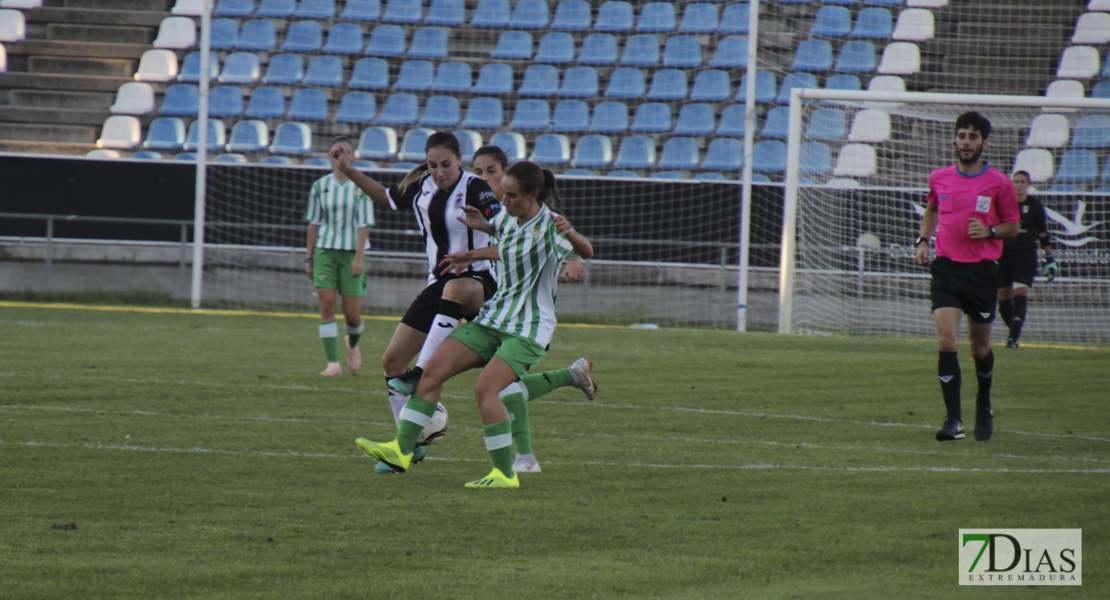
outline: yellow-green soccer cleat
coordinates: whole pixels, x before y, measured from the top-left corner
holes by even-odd
[[[396,472],[403,473],[411,466],[414,457],[413,453],[405,454],[401,452],[399,445],[396,439],[383,443],[377,443],[364,438],[356,438],[356,445],[366,454],[391,466]]]
[[[464,484],[468,488],[519,488],[519,481],[515,471],[511,478],[504,475],[502,471],[494,467],[490,473],[484,478]]]

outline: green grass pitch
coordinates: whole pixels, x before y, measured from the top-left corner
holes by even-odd
[[[358,436],[387,440],[394,432],[378,361],[397,321],[368,318],[360,375],[321,379],[322,351],[312,317],[71,308],[0,303],[0,597],[8,599],[367,599],[1110,598],[1110,351],[1027,346],[1015,351],[996,346],[995,386],[996,435],[988,444],[969,439],[940,445],[933,436],[943,417],[933,341],[561,326],[541,369],[562,368],[581,355],[593,360],[600,393],[592,404],[575,388],[560,389],[530,404],[535,446],[544,473],[523,476],[520,490],[468,490],[462,484],[489,472],[469,372],[448,383],[443,395],[452,420],[448,435],[408,475],[380,477],[352,442]],[[1083,587],[973,588],[957,586],[958,528],[1082,528]],[[974,401],[972,363],[966,345],[961,347],[966,415]]]

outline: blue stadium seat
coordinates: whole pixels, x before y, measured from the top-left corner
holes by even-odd
[[[326,43],[322,46],[322,51],[327,53],[349,55],[361,54],[363,47],[363,35],[361,26],[353,23],[336,23],[330,27]]]
[[[387,0],[385,9],[381,16],[381,22],[402,25],[413,25],[422,21],[424,17],[423,12],[422,0]]]
[[[435,95],[426,99],[423,113],[418,124],[424,127],[430,127],[438,129],[454,128],[458,125],[461,119],[460,103],[456,97],[445,95]]]
[[[674,134],[684,136],[703,136],[712,134],[715,130],[716,123],[714,107],[709,104],[703,103],[686,103],[681,108],[675,125]]]
[[[1106,163],[1099,180],[1102,183],[1110,183],[1110,157],[1107,157]],[[1095,191],[1105,192],[1105,190],[1100,190],[1102,191],[1096,189]]]
[[[419,117],[419,102],[416,95],[405,93],[396,93],[387,97],[383,105],[381,113],[377,117],[374,122],[382,125],[407,126],[415,124]]]
[[[654,167],[656,160],[656,143],[651,137],[643,136],[629,136],[622,141],[614,166],[623,169],[649,169]]]
[[[368,160],[355,160],[351,162],[355,169],[362,171],[372,170],[376,170],[381,168],[377,162]]]
[[[549,7],[546,0],[517,0],[514,4],[508,27],[515,29],[540,30],[547,28],[550,17]]]
[[[556,7],[554,15],[549,28],[553,30],[574,31],[584,31],[590,28],[592,13],[590,5],[586,0],[561,0]]]
[[[715,133],[719,136],[736,137],[743,137],[746,131],[745,122],[745,105],[741,104],[731,104],[726,106],[722,111],[719,119],[719,123]],[[755,127],[757,131],[759,127],[758,115],[755,116]]]
[[[270,148],[270,153],[283,154],[305,154],[312,150],[312,134],[308,124],[290,121],[280,123],[275,130]]]
[[[1096,82],[1091,89],[1089,97],[1093,99],[1101,99],[1106,100],[1110,99],[1110,80]]]
[[[1073,130],[1072,147],[1077,148],[1105,148],[1110,147],[1110,116],[1104,115],[1085,115],[1080,117]]]
[[[606,177],[621,178],[640,178],[639,174],[635,171],[630,169],[618,169],[609,171],[605,175]]]
[[[353,89],[368,90],[387,88],[389,84],[389,67],[385,59],[373,57],[366,57],[356,60],[347,86]]]
[[[604,94],[605,98],[642,98],[646,93],[646,84],[644,72],[637,68],[618,68],[611,72],[607,88]]]
[[[629,130],[634,133],[665,133],[672,130],[672,109],[667,103],[648,102],[638,105],[634,118]]]
[[[294,165],[295,161],[291,157],[272,155],[268,155],[257,160],[258,164],[279,165],[283,165],[287,166]]]
[[[290,100],[289,113],[289,119],[301,121],[323,121],[328,117],[327,105],[327,97],[323,91],[315,89],[302,89],[294,90]]]
[[[709,67],[744,69],[747,67],[748,52],[748,38],[743,36],[728,36],[718,41],[717,48],[713,57],[708,61]]]
[[[300,83],[305,71],[304,62],[302,56],[298,54],[278,54],[271,57],[265,74],[260,82],[267,85],[294,85]]]
[[[702,63],[702,50],[700,41],[696,37],[687,35],[673,35],[668,38],[664,48],[663,57],[663,66],[677,68],[699,68]]]
[[[697,169],[701,162],[700,148],[697,139],[690,137],[673,137],[665,141],[659,161],[658,168],[663,169],[690,170]]]
[[[786,160],[787,152],[785,143],[778,140],[762,140],[754,144],[753,151],[753,157],[752,168],[753,172],[764,173],[784,173],[786,166]]]
[[[194,116],[198,114],[199,98],[198,85],[182,83],[169,85],[164,95],[163,100],[158,112],[164,116]]]
[[[288,19],[293,15],[296,7],[296,0],[261,0],[255,14],[256,17],[265,18]]]
[[[426,161],[426,153],[425,149],[428,138],[436,131],[426,128],[415,128],[407,130],[403,137],[397,159],[401,161],[412,161],[414,164]],[[393,168],[397,168],[396,164]]]
[[[1071,149],[1065,152],[1060,160],[1054,180],[1055,183],[1074,184],[1085,184],[1095,182],[1098,176],[1098,159],[1095,151],[1085,148]]]
[[[550,126],[550,107],[547,101],[543,100],[529,99],[517,101],[512,119],[509,125],[510,129],[521,131],[544,131]]]
[[[842,6],[824,6],[819,9],[814,18],[814,24],[810,31],[811,36],[819,37],[844,38],[848,36],[852,29],[852,18],[850,10]]]
[[[877,68],[877,56],[875,46],[869,41],[856,40],[847,42],[842,45],[836,65],[835,70],[847,73],[870,73]]]
[[[238,38],[239,26],[238,21],[232,19],[218,18],[210,21],[210,50],[232,50]]]
[[[623,133],[629,128],[629,108],[624,102],[616,101],[603,101],[595,104],[587,129],[591,133]]]
[[[293,16],[299,19],[330,19],[334,18],[336,13],[335,0],[299,0],[298,4]]]
[[[646,97],[648,100],[663,101],[672,101],[685,99],[688,93],[688,84],[686,71],[678,69],[659,69],[654,76]]]
[[[730,34],[749,35],[750,5],[746,3],[732,3],[726,4],[721,13],[720,22],[716,33],[729,35]]]
[[[437,65],[435,76],[430,90],[442,92],[469,92],[471,88],[472,71],[470,65],[464,62],[444,62]]]
[[[255,9],[254,4],[254,0],[219,0],[212,12],[212,17],[248,17],[253,15]]]
[[[571,156],[569,139],[565,134],[546,133],[538,136],[534,142],[530,159],[542,165],[562,166],[570,162]]]
[[[226,147],[227,152],[261,152],[269,145],[269,132],[265,122],[258,120],[244,120],[236,123],[232,128]]]
[[[617,42],[614,35],[606,33],[590,33],[583,39],[577,62],[584,65],[616,65],[619,55]]]
[[[712,69],[699,72],[695,78],[692,90],[690,94],[690,100],[701,102],[722,102],[732,98],[731,79],[729,73],[723,70]]]
[[[776,101],[781,104],[789,104],[790,94],[795,87],[817,89],[817,78],[811,73],[789,73],[783,79]]]
[[[338,56],[317,55],[312,57],[309,61],[302,84],[323,87],[339,87],[343,80],[343,62]]]
[[[1083,186],[1071,184],[1054,184],[1047,189],[1046,192],[1059,193],[1081,193],[1085,191]]]
[[[890,40],[893,28],[893,22],[891,13],[889,9],[880,7],[865,7],[858,13],[855,25],[852,30],[851,38],[858,39]]]
[[[511,8],[509,0],[478,0],[475,10],[471,20],[471,26],[481,28],[500,28],[505,27],[508,23],[511,12]]]
[[[599,95],[599,78],[595,68],[587,66],[576,66],[568,69],[564,72],[561,85],[558,91],[558,96],[565,98],[592,98]]]
[[[471,130],[461,130],[453,132],[459,143],[460,149],[460,155],[464,162],[472,162],[474,153],[477,149],[483,145],[483,138],[478,132]]]
[[[822,142],[806,142],[802,144],[799,153],[799,174],[806,176],[825,176],[832,172],[832,153],[830,147],[826,144]]]
[[[555,96],[559,88],[559,73],[555,66],[543,64],[533,64],[526,69],[522,78],[522,82],[517,94],[521,96],[528,96],[551,97]]]
[[[675,31],[677,27],[677,17],[675,7],[672,2],[649,2],[640,6],[640,16],[636,28],[637,33],[669,33]]]
[[[835,108],[818,108],[810,114],[804,133],[805,140],[822,141],[839,141],[845,139],[847,132],[847,119],[843,110]]]
[[[177,80],[181,82],[197,83],[200,79],[200,62],[201,56],[200,51],[192,51],[187,53],[183,61]],[[217,78],[220,70],[220,62],[217,53],[209,52],[209,71],[210,75],[209,79],[213,80]]]
[[[317,52],[323,45],[323,34],[321,24],[317,21],[304,20],[291,23],[286,30],[284,41],[280,49],[285,52],[308,53]]]
[[[175,151],[180,149],[185,142],[186,128],[183,120],[175,117],[159,117],[150,122],[147,131],[147,136],[143,144],[144,148],[150,150],[166,150]]]
[[[507,60],[527,60],[532,58],[533,52],[533,41],[531,33],[520,31],[505,31],[500,35],[496,46],[490,54],[491,58]]]
[[[631,3],[621,0],[610,0],[601,4],[598,10],[597,17],[593,27],[594,31],[617,32],[629,32],[633,29],[634,12]]]
[[[362,124],[372,122],[376,114],[376,98],[373,93],[358,91],[349,91],[342,96],[335,118],[336,122],[355,123]]]
[[[433,27],[418,28],[413,34],[408,53],[408,57],[420,58],[443,59],[448,57],[449,51],[448,35],[447,30]]]
[[[234,49],[260,52],[271,51],[277,47],[277,38],[275,25],[270,21],[261,19],[256,19],[243,22]]]
[[[586,102],[579,100],[562,100],[555,105],[552,115],[550,128],[552,131],[577,133],[586,131],[590,118],[590,109]]]
[[[861,0],[822,0],[822,3],[827,5],[850,6],[854,6],[861,3]]]
[[[770,177],[766,175],[762,174],[753,174],[751,180],[753,184],[760,183],[773,183]]]
[[[503,131],[495,133],[490,139],[489,143],[502,149],[506,154],[510,163],[516,162],[524,159],[525,155],[525,140],[522,134],[516,132]]]
[[[379,25],[371,31],[368,43],[364,50],[365,54],[373,56],[404,56],[406,40],[404,29],[396,25]]]
[[[834,74],[829,76],[826,80],[824,89],[831,90],[839,90],[858,91],[862,89],[861,83],[859,77],[853,74]]]
[[[719,19],[718,8],[714,4],[703,2],[695,2],[686,5],[681,23],[678,29],[678,33],[695,34],[710,34],[716,32],[719,26]]]
[[[612,141],[607,135],[589,134],[578,137],[572,162],[575,167],[582,168],[606,168],[613,162],[613,150]]]
[[[728,179],[723,173],[715,172],[701,172],[694,175],[693,179],[697,180],[708,181],[727,181]]]
[[[197,162],[197,154],[193,152],[180,152],[182,153],[175,154],[172,158],[172,160],[183,161],[188,161]]]
[[[252,89],[248,105],[244,113],[245,117],[253,119],[271,119],[284,118],[286,111],[285,98],[283,90],[277,87],[257,87]]]
[[[864,5],[869,6],[898,7],[902,6],[905,2],[905,0],[864,0]]]
[[[786,139],[788,135],[789,115],[789,108],[785,106],[778,106],[772,108],[768,111],[764,125],[760,133],[760,138],[771,139]]]
[[[213,118],[237,118],[242,115],[244,107],[243,94],[242,89],[238,86],[230,85],[211,87],[209,94],[209,116]]]
[[[702,169],[714,171],[738,171],[742,168],[744,154],[742,141],[738,139],[726,138],[713,138],[707,147],[704,162],[700,165]]]
[[[234,52],[226,56],[218,81],[225,84],[255,84],[261,79],[261,68],[257,54],[245,52]]]
[[[757,103],[767,103],[772,102],[777,98],[778,83],[774,74],[768,71],[762,70],[757,71],[755,92],[754,96]],[[735,99],[740,102],[744,102],[746,97],[749,76],[745,74],[742,79]]]
[[[533,60],[538,62],[559,64],[573,62],[575,55],[575,41],[571,34],[564,32],[548,32],[541,37],[536,53]]]
[[[360,21],[371,22],[378,21],[381,17],[381,0],[346,0],[343,11],[339,14],[339,19],[343,21]]]
[[[660,63],[661,50],[658,38],[654,35],[638,34],[626,38],[623,52],[619,61],[620,66],[654,67]]]
[[[833,64],[831,44],[825,40],[808,39],[803,41],[798,45],[791,69],[797,71],[821,72],[829,70]]]
[[[376,126],[365,129],[361,135],[354,155],[361,159],[388,160],[395,159],[398,149],[398,138],[394,129],[387,127]]]
[[[596,177],[597,174],[594,170],[581,168],[568,168],[563,171],[562,175],[569,177]]]
[[[682,172],[673,170],[669,170],[665,171],[655,171],[651,173],[649,177],[653,179],[685,179]]]
[[[477,79],[471,89],[473,94],[489,94],[493,95],[513,92],[513,68],[505,63],[487,63],[481,67]]]
[[[214,119],[209,119],[207,122],[205,147],[209,153],[217,152],[223,148],[226,143],[226,128],[222,120]],[[193,152],[199,149],[199,136],[200,130],[199,125],[200,121],[196,120],[191,123],[182,148],[187,151]]]
[[[463,25],[465,21],[465,4],[463,0],[431,0],[427,14],[423,23],[432,26],[455,27]]]
[[[401,91],[415,91],[420,92],[429,90],[434,80],[435,67],[432,62],[424,60],[406,60],[400,67],[397,78],[393,85],[393,89]]]
[[[129,158],[133,159],[156,160],[160,160],[164,159],[163,153],[155,151],[143,150],[141,151],[133,152]]]

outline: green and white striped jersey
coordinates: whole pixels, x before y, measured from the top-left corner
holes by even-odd
[[[375,223],[373,207],[369,197],[351,181],[341,183],[331,173],[313,182],[309,195],[304,220],[320,227],[315,247],[328,249],[356,251],[358,227],[373,227]]]
[[[546,347],[550,341],[556,325],[555,302],[557,291],[557,272],[560,261],[573,250],[572,243],[556,228],[553,219],[557,214],[542,206],[537,215],[524,224],[519,224],[517,218],[502,210],[490,221],[495,230],[493,236],[498,246],[500,261],[496,263],[498,287],[494,296],[483,305],[474,322],[508,333],[524,337]]]

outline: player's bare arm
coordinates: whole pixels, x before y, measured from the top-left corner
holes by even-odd
[[[458,274],[464,271],[474,262],[484,260],[499,260],[498,245],[493,245],[482,248],[458,253],[447,254],[438,265],[446,272],[452,272]]]
[[[353,153],[347,146],[337,145],[331,149],[331,157],[336,161],[337,169],[367,194],[375,202],[388,208],[389,204],[385,186],[353,167]]]
[[[553,223],[560,232],[564,234],[571,243],[576,254],[585,259],[593,258],[593,248],[589,240],[577,232],[565,217],[561,215],[556,215],[553,219]]]
[[[361,276],[364,271],[364,254],[369,233],[369,227],[359,227],[357,231],[356,252],[351,264],[351,275],[356,278]]]
[[[935,232],[939,222],[939,213],[938,209],[935,205],[927,204],[923,218],[919,236],[915,242],[916,250],[914,257],[915,263],[921,265],[927,264],[929,252],[929,241]]]

